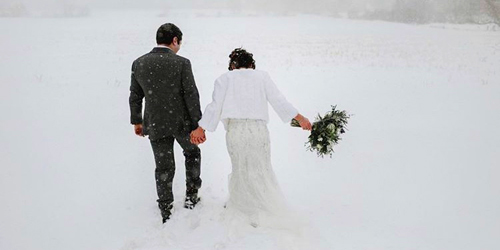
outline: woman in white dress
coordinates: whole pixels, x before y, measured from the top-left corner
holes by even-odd
[[[311,130],[311,125],[308,119],[300,114],[286,99],[277,88],[267,72],[255,70],[255,62],[252,54],[242,49],[235,49],[230,55],[229,71],[216,79],[211,103],[207,106],[199,123],[199,127],[191,133],[191,140],[195,145],[205,142],[204,130],[215,131],[219,122],[222,121],[226,130],[226,142],[232,165],[232,172],[229,178],[229,199],[226,205],[226,209],[237,211],[244,215],[254,227],[261,224],[265,221],[281,216],[287,210],[284,197],[280,189],[271,165],[269,133],[267,128],[268,116],[268,101],[283,121],[289,123],[293,118],[299,121],[302,128],[306,130]]]

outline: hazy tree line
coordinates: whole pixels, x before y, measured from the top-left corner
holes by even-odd
[[[88,16],[90,12],[90,7],[86,3],[79,1],[65,0],[43,1],[45,0],[37,1],[32,1],[0,0],[0,17],[24,17],[31,16],[54,17],[81,17]]]
[[[285,14],[306,13],[361,19],[380,20],[409,23],[426,23],[439,22],[462,23],[473,23],[478,24],[495,23],[500,25],[500,0],[388,0],[354,0],[350,1],[342,0],[312,0],[308,1],[300,0],[277,0],[273,1],[259,0],[236,0],[229,2],[229,7],[236,11],[261,11]]]
[[[368,12],[363,16],[366,18],[411,23],[449,22],[454,23],[474,23],[478,24],[493,23],[500,25],[500,1],[498,0],[437,0],[396,0],[390,10],[381,10]]]
[[[27,16],[44,8],[47,13],[52,13],[53,16],[83,16],[88,15],[91,9],[102,7],[113,8],[152,8],[162,10],[169,10],[178,8],[213,9],[243,14],[274,14],[278,15],[315,14],[356,19],[383,20],[388,21],[410,23],[441,23],[445,22],[452,23],[471,23],[478,24],[495,23],[500,26],[500,0],[180,0],[144,0],[140,1],[132,0],[7,0],[0,0],[0,16]]]

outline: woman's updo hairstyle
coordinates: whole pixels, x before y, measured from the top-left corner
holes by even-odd
[[[255,69],[255,61],[253,58],[253,54],[246,51],[245,49],[241,48],[237,48],[233,50],[229,56],[230,60],[228,69],[231,71],[234,69],[246,68],[250,68]]]

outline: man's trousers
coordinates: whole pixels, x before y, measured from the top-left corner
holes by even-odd
[[[201,186],[202,180],[200,179],[201,153],[199,147],[190,142],[190,135],[188,132],[187,134],[170,136],[156,140],[150,140],[152,147],[156,164],[155,174],[158,197],[158,204],[163,216],[170,214],[171,205],[174,200],[172,189],[172,185],[175,172],[175,164],[173,148],[174,144],[174,140],[176,140],[182,148],[185,159],[186,183],[186,193],[189,194],[197,193],[197,191]]]

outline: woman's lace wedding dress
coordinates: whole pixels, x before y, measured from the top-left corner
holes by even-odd
[[[287,207],[285,199],[282,193],[271,165],[269,133],[265,121],[261,120],[247,119],[227,119],[225,123],[227,131],[226,138],[227,148],[231,159],[232,167],[232,172],[229,177],[229,199],[226,205],[227,213],[233,216],[237,216],[246,220],[254,227],[263,226],[281,228],[290,226],[290,212]]]

